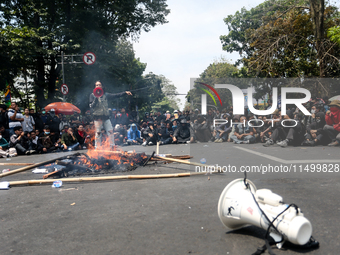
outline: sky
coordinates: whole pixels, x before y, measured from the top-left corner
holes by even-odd
[[[214,0],[210,1],[196,0],[168,0],[167,3],[171,12],[167,17],[168,23],[161,25],[157,25],[148,32],[142,32],[138,41],[134,43],[135,56],[143,63],[147,63],[147,67],[144,74],[151,72],[157,75],[163,75],[173,83],[177,88],[178,93],[185,94],[190,90],[190,78],[197,78],[211,64],[222,57],[227,59],[234,63],[240,56],[236,53],[231,54],[222,50],[222,45],[219,36],[228,34],[228,29],[223,20],[227,15],[233,15],[243,7],[248,10],[265,1],[263,0]],[[177,96],[181,101],[180,109],[183,109],[185,101],[185,96]]]

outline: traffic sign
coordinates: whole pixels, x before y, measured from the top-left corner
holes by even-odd
[[[67,95],[69,91],[69,89],[67,85],[66,84],[62,84],[61,87],[61,92],[63,95]]]
[[[91,65],[95,63],[96,59],[96,57],[94,53],[90,52],[86,52],[83,56],[83,62],[88,65]]]

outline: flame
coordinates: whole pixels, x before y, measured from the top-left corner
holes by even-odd
[[[110,137],[108,137],[103,141],[101,146],[96,149],[93,147],[92,143],[95,137],[95,129],[91,129],[87,130],[87,134],[89,134],[91,138],[91,142],[89,142],[89,149],[85,156],[80,157],[78,164],[82,164],[90,168],[97,170],[103,169],[103,167],[110,167],[110,164],[120,165],[123,164],[129,164],[130,166],[134,166],[143,162],[148,158],[144,153],[140,154],[135,153],[135,151],[131,152],[126,152],[120,149],[115,145],[112,149],[111,144]]]

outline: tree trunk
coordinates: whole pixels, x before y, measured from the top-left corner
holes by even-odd
[[[322,60],[324,53],[322,42],[324,38],[324,11],[325,9],[324,4],[324,0],[309,0],[310,2],[310,8],[313,27],[315,39],[316,41],[316,49],[318,53],[319,65],[319,76],[324,78],[325,74],[324,72],[325,68],[325,64],[323,60]]]
[[[39,108],[41,108],[45,106],[45,99],[44,95],[45,83],[45,72],[44,67],[45,69],[45,64],[44,59],[42,53],[41,53],[37,51],[38,57],[37,56],[36,68],[37,74],[35,78],[35,88],[34,86],[35,93],[37,97],[37,104]],[[40,18],[38,13],[35,13],[35,18],[34,16],[35,23],[35,27],[39,29],[40,23]],[[43,48],[43,44],[41,40],[37,39],[37,40],[36,44],[38,49],[42,49]]]

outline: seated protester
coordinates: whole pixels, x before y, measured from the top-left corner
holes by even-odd
[[[271,125],[271,121],[268,121],[266,116],[263,116],[262,119],[260,117],[259,120],[261,119],[263,122],[263,124],[260,120],[258,123],[258,125],[264,124],[260,127],[257,127],[256,130],[259,135],[258,140],[258,142],[264,143],[268,140],[272,133]]]
[[[149,123],[147,122],[152,121],[153,121],[152,116],[151,118],[148,112],[145,112],[144,119],[143,117],[143,122]]]
[[[71,126],[76,125],[82,124],[82,122],[80,116],[77,112],[73,112],[75,113],[70,117],[70,124]]]
[[[119,124],[116,124],[114,131],[114,137],[116,146],[117,145],[121,145],[126,142],[125,137],[127,136],[126,132],[127,131],[122,128],[124,127]]]
[[[271,131],[272,134],[271,134],[269,138],[263,146],[266,147],[273,145],[285,139],[288,131],[281,125],[281,120],[282,122],[283,118],[281,115],[281,112],[277,109],[273,112],[272,117],[273,121],[268,121],[270,127],[268,127],[269,132]],[[289,112],[289,113],[293,118],[292,112]],[[289,116],[288,119],[290,118]]]
[[[128,131],[127,132],[127,143],[130,145],[141,144],[143,143],[143,139],[141,137],[141,133],[138,129],[136,124],[134,122],[130,127]]]
[[[70,126],[68,125],[64,125],[62,129],[60,131],[60,136],[61,136],[65,133],[67,133],[67,129],[68,130]]]
[[[79,125],[77,129],[77,132],[75,134],[76,137],[78,142],[79,142],[81,148],[85,149],[86,148],[85,143],[85,142],[87,135],[85,131],[84,132],[84,128],[83,125]]]
[[[141,133],[141,137],[143,140],[147,137],[144,136],[144,132],[147,128],[148,127],[146,122],[143,122],[140,127]]]
[[[327,111],[326,114],[325,118],[326,124],[323,129],[324,130],[324,134],[328,141],[332,141],[327,145],[330,146],[339,146],[340,144],[340,100],[334,100],[329,104],[330,108],[331,109]]]
[[[149,121],[148,124],[148,126],[144,132],[144,134],[145,140],[142,145],[144,146],[149,145],[156,145],[156,144],[158,140],[158,131],[156,127],[155,128],[154,123],[153,121]]]
[[[40,132],[39,128],[38,130],[37,128],[35,131],[37,137],[40,138],[44,133],[45,132]]]
[[[206,117],[206,121],[210,130],[214,129],[213,128],[213,124],[214,118],[215,117],[214,113],[212,109],[209,109],[207,114]]]
[[[302,122],[304,116],[300,113],[294,115],[294,119],[297,124],[295,127],[285,127],[286,137],[283,141],[279,142],[278,145],[282,147],[287,147],[288,145],[292,145],[296,146],[301,144],[304,138],[305,131],[305,127]],[[288,110],[287,113],[284,118],[287,119],[292,119],[292,111]],[[289,122],[285,122],[285,125],[290,125],[288,126],[294,125],[294,121],[287,121]]]
[[[211,134],[210,127],[204,116],[200,115],[199,114],[196,120],[194,120],[193,128],[195,136],[196,141],[201,142],[208,142],[211,138]]]
[[[69,128],[67,132],[68,133],[64,133],[61,138],[61,143],[63,147],[64,150],[74,150],[78,148],[79,147],[79,143],[76,137],[75,136],[74,132],[72,128]]]
[[[30,151],[25,148],[21,145],[21,141],[26,138],[24,138],[24,133],[21,126],[18,126],[14,128],[14,133],[10,138],[10,146],[11,148],[15,148],[18,154],[21,155],[30,155]]]
[[[59,125],[59,128],[60,132],[63,132],[63,128],[64,130],[66,125],[66,130],[68,129],[70,125],[69,120],[68,122],[65,116],[63,116]]]
[[[172,142],[172,138],[169,130],[164,122],[162,122],[159,129],[158,130],[158,137],[161,145],[162,144],[171,144]],[[170,128],[170,125],[169,126]]]
[[[5,130],[5,129],[4,125],[0,124],[0,144],[1,150],[7,150],[9,147],[9,140],[10,142],[9,132]]]
[[[254,134],[252,130],[249,126],[245,116],[241,116],[240,119],[240,124],[239,124],[236,126],[234,134],[230,136],[230,140],[231,139],[237,144],[242,144],[242,143],[246,144],[253,143],[255,142],[255,138]]]
[[[122,136],[123,140],[122,138],[121,143],[122,144],[126,143],[127,137],[127,131],[128,129],[126,125],[120,124],[119,123],[120,127],[120,132]]]
[[[30,140],[30,132],[24,131],[24,135],[21,140],[21,142],[20,140],[21,144],[25,149],[30,150],[29,146],[31,138]]]
[[[6,148],[1,146],[0,144],[0,147],[0,157],[4,157],[4,158],[8,157],[12,157],[17,156],[17,152],[15,148],[9,148],[8,150],[8,145]],[[1,140],[4,138],[0,139],[0,142],[1,144]]]
[[[59,146],[55,146],[57,145],[55,141],[54,142],[55,138],[51,134],[50,129],[48,125],[47,124],[44,128],[44,133],[39,137],[40,143],[42,147],[41,146],[40,152],[45,153],[51,152],[55,150]]]
[[[191,127],[186,120],[186,119],[182,118],[180,122],[180,126],[178,126],[174,132],[173,137],[173,143],[190,143],[194,142],[194,132]]]
[[[232,121],[231,132],[229,133],[227,142],[233,142],[233,140],[231,138],[232,135],[234,135],[236,128],[238,124],[237,124],[239,121],[240,116],[236,115],[232,118]]]
[[[229,122],[219,125],[216,129],[216,134],[214,142],[218,143],[225,142],[228,140],[229,133],[231,132],[232,128],[230,125],[231,124],[229,120],[229,116],[226,114],[225,114],[221,117],[224,119]]]
[[[323,112],[319,112],[315,114],[315,122],[313,122],[307,126],[305,139],[302,143],[301,145],[306,146],[314,146],[319,144],[323,144],[324,145],[328,144],[327,139],[325,139],[323,129],[326,123],[325,120],[325,115]]]
[[[109,136],[107,134],[105,129],[103,129],[105,128],[101,129],[101,134],[102,132],[101,137],[101,143],[102,145],[105,144],[109,143]],[[115,144],[117,144],[116,142],[115,140]]]
[[[6,130],[4,125],[0,124],[0,134],[2,138],[6,141],[6,144],[7,142],[9,147],[10,136],[9,132]]]
[[[179,120],[176,119],[172,120],[172,129],[174,133],[177,128],[178,126],[178,121]]]
[[[36,136],[36,132],[35,131],[31,131],[30,134],[31,138],[29,144],[29,148],[30,150],[34,150],[38,153],[41,153],[43,151],[43,147],[40,141],[38,136]]]

